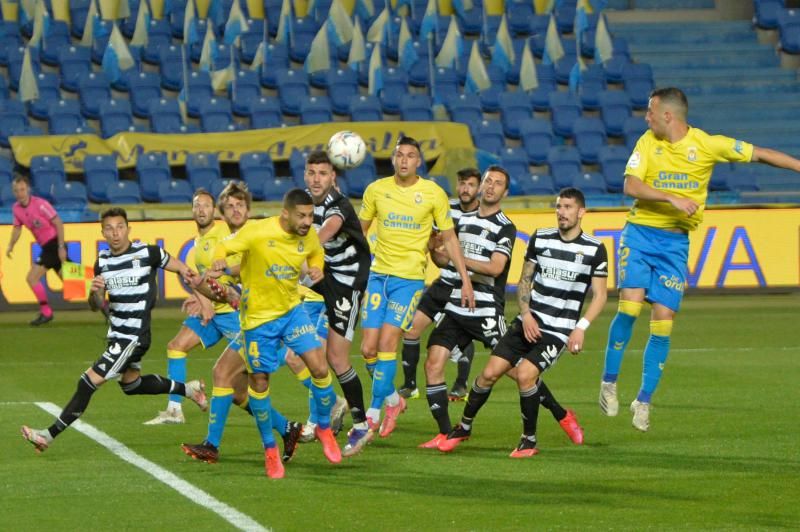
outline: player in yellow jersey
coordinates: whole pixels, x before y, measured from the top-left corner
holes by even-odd
[[[362,309],[362,354],[366,361],[368,370],[373,373],[372,400],[367,412],[367,419],[373,429],[378,427],[381,406],[386,400],[386,416],[380,427],[380,437],[387,437],[394,429],[398,415],[405,409],[405,399],[398,394],[394,385],[396,370],[397,347],[403,333],[411,327],[416,308],[424,288],[428,241],[434,222],[441,233],[445,247],[462,281],[462,306],[474,309],[474,294],[458,239],[455,234],[447,195],[435,182],[418,177],[417,171],[422,162],[419,142],[409,137],[401,137],[398,141],[392,157],[395,175],[372,182],[365,191],[359,216],[364,234],[368,233],[373,221],[377,221],[377,240]]]
[[[213,271],[223,271],[228,268],[225,256],[242,254],[240,271],[242,286],[240,309],[248,366],[249,402],[265,448],[265,470],[270,478],[283,478],[284,470],[272,433],[270,416],[269,375],[278,369],[281,343],[302,357],[312,376],[312,391],[317,407],[318,422],[317,435],[327,459],[333,463],[341,462],[341,453],[330,427],[330,411],[336,399],[328,366],[314,325],[301,305],[297,285],[304,262],[311,282],[318,282],[323,278],[324,252],[316,233],[311,227],[313,220],[313,202],[309,194],[300,189],[292,189],[285,194],[281,215],[251,222],[230,238],[219,243],[214,252]]]
[[[186,379],[187,369],[186,359],[189,351],[201,344],[206,350],[224,338],[229,344],[227,348],[237,352],[240,347],[238,337],[240,332],[238,314],[226,303],[214,303],[195,290],[190,299],[193,304],[198,307],[198,314],[187,318],[176,335],[167,345],[167,377],[182,382]],[[195,264],[200,276],[211,265],[213,249],[218,242],[243,225],[247,219],[237,212],[235,217],[230,220],[230,229],[227,223],[215,223],[215,201],[210,193],[201,189],[195,192],[192,203],[192,215],[197,227],[198,235],[195,239]],[[185,421],[181,405],[183,397],[176,395],[170,395],[166,411],[160,411],[156,417],[146,422],[145,425],[179,424]],[[231,280],[227,276],[219,281],[228,284]]]
[[[650,128],[638,141],[625,169],[624,193],[636,200],[629,213],[619,244],[618,263],[619,309],[610,327],[599,402],[602,412],[612,417],[618,414],[616,384],[624,351],[630,339],[633,326],[644,301],[651,303],[650,336],[644,352],[642,382],[638,397],[632,402],[633,426],[640,431],[648,431],[651,398],[659,382],[668,353],[674,316],[678,311],[687,280],[688,234],[701,223],[710,179],[715,164],[719,162],[759,162],[800,172],[800,161],[783,153],[720,135],[710,135],[687,124],[688,102],[684,93],[678,88],[661,88],[651,94],[646,119]]]

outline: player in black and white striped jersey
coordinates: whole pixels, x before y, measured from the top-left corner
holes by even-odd
[[[460,424],[436,448],[447,453],[470,437],[473,420],[490,395],[494,383],[514,367],[519,390],[523,424],[523,435],[517,447],[510,455],[515,458],[529,457],[538,453],[536,446],[536,426],[540,401],[538,387],[540,374],[556,362],[565,346],[575,355],[583,348],[585,330],[600,313],[606,301],[608,268],[606,247],[599,240],[584,233],[580,224],[585,211],[585,200],[581,191],[574,188],[562,189],[556,200],[557,228],[539,230],[531,237],[518,287],[519,316],[493,350],[488,363],[474,383]],[[584,316],[580,315],[584,300],[591,287],[592,300]]]
[[[122,391],[128,395],[181,394],[193,400],[205,411],[208,407],[203,381],[199,380],[182,383],[157,375],[141,375],[141,359],[149,348],[151,338],[150,325],[151,312],[157,297],[156,277],[159,268],[178,273],[188,282],[198,274],[159,247],[130,242],[127,215],[122,208],[110,208],[101,214],[102,232],[110,248],[100,251],[95,266],[89,302],[93,311],[101,308],[108,293],[110,315],[106,350],[78,381],[76,392],[49,429],[36,430],[24,425],[21,430],[24,438],[40,452],[46,450],[55,438],[84,413],[94,392],[108,380],[119,378]]]
[[[404,384],[397,392],[405,398],[415,398],[419,396],[416,380],[416,374],[420,356],[420,338],[429,325],[440,320],[445,306],[454,287],[460,286],[462,280],[453,266],[449,262],[440,269],[440,277],[426,289],[419,303],[410,329],[403,336],[402,363],[404,378]],[[465,168],[457,172],[457,198],[450,200],[450,211],[456,233],[459,229],[459,220],[463,214],[476,212],[479,205],[478,195],[481,181],[481,174],[477,168]],[[474,352],[474,348],[471,343],[462,351],[454,352],[454,359],[458,355],[458,375],[451,391],[451,401],[466,397],[466,384]],[[434,235],[428,248],[440,247],[440,241]]]

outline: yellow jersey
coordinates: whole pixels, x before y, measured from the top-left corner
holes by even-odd
[[[324,252],[316,232],[312,227],[304,238],[287,232],[280,226],[279,217],[275,216],[266,219],[251,221],[230,238],[222,241],[215,247],[214,258],[219,259],[238,253],[242,254],[240,274],[242,285],[242,295],[240,305],[240,317],[243,330],[249,330],[282,316],[299,304],[298,280],[304,261],[311,267],[324,268]]]
[[[305,302],[324,302],[324,297],[312,289],[303,285],[298,285],[298,291],[302,301]]]
[[[627,217],[628,222],[658,228],[675,228],[688,231],[693,230],[702,222],[709,182],[716,162],[750,162],[754,146],[743,141],[719,135],[710,135],[699,129],[690,127],[686,136],[675,143],[657,139],[650,130],[640,137],[626,165],[625,174],[635,176],[653,188],[695,201],[700,206],[691,218],[668,203],[642,200],[637,199]]]
[[[212,265],[214,250],[217,244],[231,235],[230,230],[226,223],[218,222],[215,226],[208,231],[205,235],[198,235],[194,240],[195,255],[194,259],[198,273],[202,275]],[[226,303],[214,302],[214,310],[216,314],[223,314],[235,311],[231,306]],[[229,275],[224,274],[217,279],[222,285],[236,285],[238,281]],[[241,258],[240,254],[227,258],[228,266],[234,266],[240,263]]]
[[[363,221],[371,221],[377,218],[377,238],[374,249],[374,258],[371,270],[376,273],[387,274],[411,280],[424,280],[427,261],[427,245],[434,222],[440,231],[453,228],[448,197],[442,188],[432,181],[421,178],[412,186],[400,187],[393,176],[374,181],[365,190],[359,217]]]

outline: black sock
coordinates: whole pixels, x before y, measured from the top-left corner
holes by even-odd
[[[430,411],[438,425],[440,434],[449,434],[452,429],[451,421],[449,417],[448,406],[447,387],[445,382],[438,384],[434,384],[426,386],[426,395]]]
[[[535,385],[527,390],[520,390],[520,403],[523,425],[523,434],[526,436],[535,436],[537,427],[539,404],[539,388]]]
[[[420,355],[420,338],[415,339],[404,339],[402,353],[402,365],[404,376],[404,388],[416,388],[416,373]]]
[[[358,375],[352,366],[342,374],[337,376],[342,391],[350,409],[351,414],[354,423],[366,422],[366,418],[362,384]]]
[[[184,384],[158,375],[144,375],[129,383],[119,383],[123,392],[128,395],[150,395],[167,394],[186,395],[186,389]]]
[[[83,414],[89,403],[92,395],[97,389],[85,372],[78,381],[76,391],[59,416],[55,421],[48,429],[51,436],[55,437],[63,431]]]
[[[491,393],[492,389],[491,387],[485,388],[479,386],[476,379],[473,383],[472,388],[468,396],[467,403],[464,409],[461,421],[463,425],[471,426],[473,420],[482,406],[486,403]]]
[[[552,414],[557,421],[561,421],[566,416],[567,412],[558,402],[545,383],[540,379],[538,383],[539,395],[539,399],[542,406],[551,411]]]
[[[474,345],[471,341],[465,348],[462,353],[462,355],[459,359],[457,364],[458,370],[455,384],[466,387],[468,380],[473,358],[475,352]]]

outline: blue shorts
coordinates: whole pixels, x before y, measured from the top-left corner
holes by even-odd
[[[687,267],[689,244],[688,234],[676,233],[631,223],[627,223],[624,228],[620,240],[618,262],[618,288],[644,288],[647,301],[664,305],[677,313],[687,282]]]
[[[316,326],[312,322],[302,305],[298,305],[282,316],[271,321],[262,324],[252,329],[244,331],[245,351],[249,366],[253,373],[274,373],[282,364],[281,358],[285,355],[285,350],[281,349],[282,343],[299,355],[321,347],[321,343],[316,333]]]
[[[381,328],[385,323],[400,328],[405,331],[411,328],[416,309],[424,289],[424,280],[409,280],[385,274],[370,272],[367,287],[362,306],[362,327],[367,329],[374,328]]]
[[[325,303],[320,301],[307,301],[302,303],[305,310],[306,310],[312,323],[316,324],[316,331],[318,336],[322,339],[327,340],[329,323],[328,320]]]
[[[221,314],[216,314],[204,327],[199,317],[191,316],[184,320],[183,325],[193,331],[199,338],[204,348],[208,349],[216,344],[224,337],[228,342],[228,346],[235,351],[241,349],[241,328],[239,315],[238,311]]]

